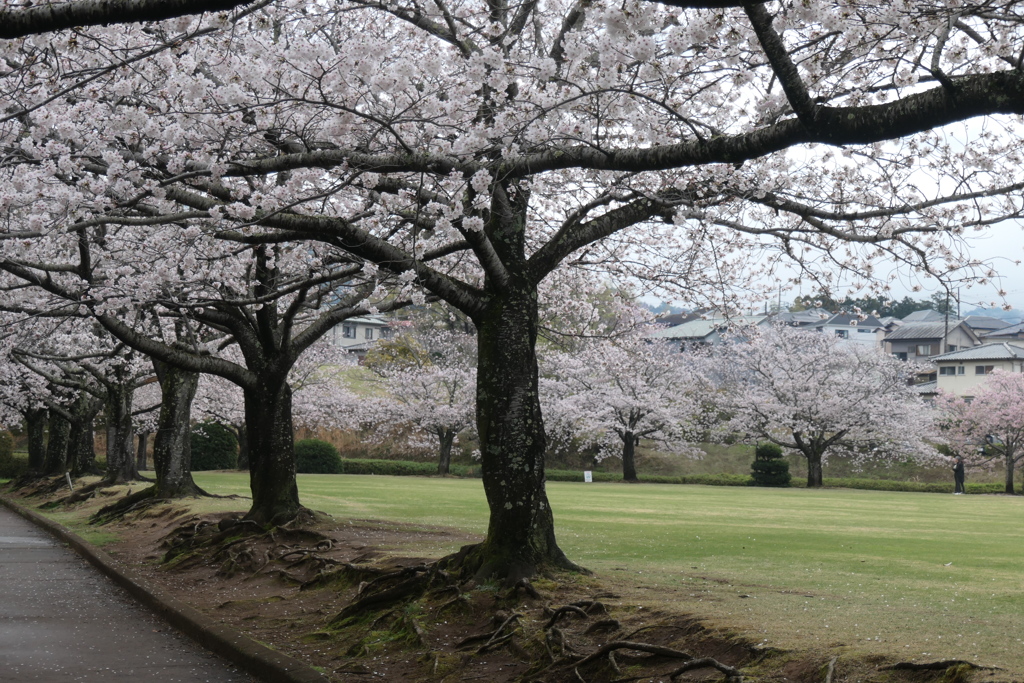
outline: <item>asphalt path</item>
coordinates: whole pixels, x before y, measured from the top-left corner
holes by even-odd
[[[85,682],[120,683],[256,683],[256,679],[205,650],[156,617],[70,549],[8,509],[0,505],[0,682],[72,683]]]

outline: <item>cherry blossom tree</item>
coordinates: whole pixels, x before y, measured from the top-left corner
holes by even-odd
[[[576,267],[646,278],[692,301],[734,299],[744,283],[799,278],[806,269],[827,285],[843,277],[884,287],[896,274],[873,265],[879,259],[950,279],[965,265],[987,279],[961,248],[963,233],[1021,213],[1019,123],[1005,116],[1024,113],[1024,90],[1017,62],[1024,36],[1015,3],[995,14],[985,2],[938,8],[911,3],[830,2],[749,4],[732,2],[523,3],[388,3],[360,0],[329,7],[284,0],[223,15],[173,19],[147,28],[110,26],[5,42],[4,99],[14,103],[0,133],[9,175],[0,203],[11,217],[2,265],[21,276],[39,254],[19,252],[27,241],[103,232],[118,224],[178,231],[245,245],[320,243],[442,298],[472,320],[478,331],[478,427],[490,521],[485,541],[455,560],[467,573],[513,580],[545,566],[573,567],[558,547],[544,485],[544,428],[538,399],[536,345],[541,284],[561,267]],[[13,35],[63,26],[18,7],[11,19],[29,18]],[[962,128],[967,145],[942,127],[985,115],[986,126]],[[279,509],[294,510],[298,503],[288,496]]]
[[[460,433],[473,427],[475,415],[475,388],[476,384],[475,339],[463,333],[439,329],[425,329],[415,335],[407,334],[380,344],[386,347],[377,351],[367,364],[377,378],[385,396],[365,397],[352,403],[359,421],[372,426],[378,435],[393,435],[413,428],[412,438],[417,444],[425,438],[434,445],[438,461],[438,474],[449,474],[452,450]]]
[[[855,459],[909,457],[928,461],[939,456],[925,440],[933,432],[931,412],[910,384],[917,368],[878,349],[844,344],[836,336],[777,326],[751,335],[750,341],[740,341],[718,347],[709,355],[706,374],[718,387],[717,399],[722,410],[731,416],[731,428],[753,440],[769,441],[806,457],[808,464],[808,487],[822,486],[822,468],[830,454],[846,454]]]
[[[636,448],[642,439],[655,442],[661,450],[693,456],[700,454],[693,444],[704,430],[702,415],[701,387],[693,364],[677,350],[661,343],[651,344],[635,333],[634,336],[610,340],[593,340],[580,345],[573,353],[554,352],[542,354],[542,404],[548,424],[554,434],[598,447],[598,457],[619,456],[622,460],[624,481],[638,481],[635,459]]]
[[[1024,374],[995,371],[969,402],[962,397],[949,394],[940,395],[935,402],[939,414],[938,423],[942,436],[956,453],[962,456],[967,464],[979,467],[1001,459],[1005,473],[1005,493],[1014,494],[1014,477],[1017,465],[1024,459]]]

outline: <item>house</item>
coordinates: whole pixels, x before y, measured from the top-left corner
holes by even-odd
[[[392,330],[384,319],[368,316],[351,318],[334,327],[327,335],[327,339],[337,347],[361,356],[378,340],[390,338]]]
[[[770,316],[738,316],[730,318],[713,317],[705,319],[692,320],[688,322],[670,327],[656,330],[647,335],[648,339],[665,341],[679,344],[681,350],[694,345],[710,345],[722,343],[724,339],[731,332],[736,332],[746,327],[766,324],[770,320]]]
[[[986,377],[996,370],[1019,373],[1024,371],[1024,341],[1020,346],[1007,342],[994,342],[934,356],[930,359],[938,368],[936,389],[961,396],[972,397],[977,389],[985,383]]]
[[[981,335],[983,342],[1011,341],[1016,340],[1024,340],[1024,323],[1020,323],[1010,325],[991,331],[986,332]]]
[[[839,337],[848,343],[874,347],[881,346],[882,342],[886,335],[885,325],[879,319],[870,315],[863,318],[857,315],[841,313],[832,316],[827,320],[821,321],[814,327],[821,332]]]
[[[981,342],[979,336],[969,327],[959,320],[951,319],[948,323],[943,320],[936,322],[907,322],[891,331],[883,340],[885,351],[903,360],[924,361],[940,354],[978,346]]]
[[[993,316],[979,315],[969,315],[963,319],[966,324],[983,339],[985,335],[1010,327],[1011,323],[1007,321]]]
[[[902,318],[902,322],[906,324],[932,322],[945,322],[946,318],[946,314],[937,311],[933,309],[923,309],[911,313]],[[951,321],[955,320],[959,323],[959,318],[950,317]]]

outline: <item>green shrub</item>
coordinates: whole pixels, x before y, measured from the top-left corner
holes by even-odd
[[[751,466],[751,485],[769,487],[790,487],[792,477],[789,471],[789,464],[784,457],[782,450],[777,444],[768,442],[757,444],[755,451],[755,459]]]
[[[28,461],[26,453],[14,454],[14,439],[10,433],[6,431],[0,431],[0,479],[14,479],[23,475],[28,471]]]
[[[338,450],[328,442],[316,439],[307,439],[296,442],[294,446],[296,462],[296,469],[297,473],[322,474],[336,474],[342,472],[342,462]]]
[[[237,463],[237,451],[238,445],[235,435],[228,428],[221,424],[213,422],[202,422],[193,426],[191,434],[191,471],[234,469]]]

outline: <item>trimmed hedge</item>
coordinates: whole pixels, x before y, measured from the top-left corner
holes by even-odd
[[[869,490],[938,493],[954,493],[954,483],[931,483],[870,479],[840,478],[831,479],[825,477],[823,484],[825,488],[844,488]],[[967,494],[995,494],[1004,493],[1005,485],[1000,483],[966,483]]]
[[[296,469],[296,473],[323,474],[335,474],[341,472],[341,458],[337,448],[328,442],[317,439],[305,439],[295,442],[294,446]]]
[[[405,476],[436,476],[436,463],[392,460],[354,459],[342,458],[340,473],[350,474]],[[872,490],[943,493],[952,493],[954,484],[936,484],[870,479],[825,478],[823,488],[846,488]],[[641,481],[645,483],[702,485],[715,486],[750,486],[751,476],[732,474],[698,474],[679,476],[644,476]],[[547,481],[572,482],[583,482],[583,472],[575,470],[546,470]],[[996,483],[989,484],[967,483],[967,494],[997,494],[1003,492],[1003,485]],[[466,478],[480,478],[480,466],[451,465],[450,476]],[[622,482],[621,473],[593,471],[592,475],[595,482]],[[794,482],[795,486],[804,487],[804,482]]]
[[[433,462],[421,462],[394,460],[353,459],[342,459],[339,473],[402,476],[428,476],[437,474],[437,464]],[[450,468],[450,475],[458,477],[479,477],[479,467],[467,467],[453,464]]]

